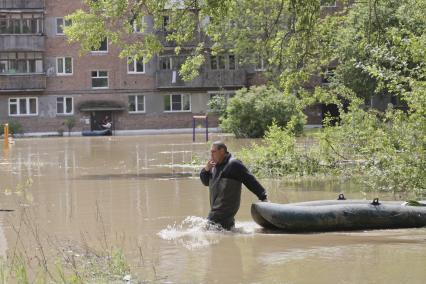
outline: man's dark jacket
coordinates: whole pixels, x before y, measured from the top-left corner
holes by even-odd
[[[211,210],[207,218],[214,223],[222,225],[225,229],[229,229],[235,225],[234,217],[239,209],[241,196],[241,188],[243,184],[259,198],[259,200],[264,200],[268,197],[266,191],[262,186],[250,172],[242,163],[242,162],[234,158],[231,154],[227,153],[222,163],[215,166],[211,171],[207,171],[203,168],[200,173],[200,179],[205,186],[209,186],[210,196],[210,202]]]

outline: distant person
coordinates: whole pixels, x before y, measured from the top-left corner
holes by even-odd
[[[112,125],[112,123],[108,115],[106,115],[102,121],[101,124],[102,128],[107,129],[111,129]]]
[[[234,217],[239,209],[240,205],[242,183],[262,201],[268,201],[266,191],[249,170],[244,166],[242,162],[233,157],[228,151],[226,146],[222,141],[217,141],[212,144],[210,152],[211,158],[200,172],[200,177],[201,181],[205,186],[209,186],[210,198],[210,203],[211,209],[208,215],[208,219],[211,223],[220,225],[225,229],[229,230],[233,228],[235,224]]]

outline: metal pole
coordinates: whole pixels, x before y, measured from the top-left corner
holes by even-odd
[[[5,125],[4,123],[4,147],[7,148],[8,148],[9,144],[9,127],[7,122]]]
[[[195,117],[193,117],[193,142],[195,142]]]

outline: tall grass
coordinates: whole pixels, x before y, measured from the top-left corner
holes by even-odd
[[[27,181],[16,186],[16,190],[12,191],[16,199],[16,210],[5,220],[14,233],[13,243],[9,240],[10,246],[6,256],[0,257],[0,284],[7,283],[65,283],[69,284],[96,283],[141,283],[134,271],[135,267],[130,264],[122,248],[113,245],[109,242],[110,237],[106,232],[102,214],[98,203],[96,203],[97,212],[96,217],[101,234],[93,237],[99,240],[99,246],[90,246],[87,241],[88,236],[82,235],[82,241],[68,240],[61,240],[42,230],[35,219],[36,207],[32,205],[32,196],[30,192],[32,180],[28,179]],[[153,264],[153,276],[149,280],[154,281],[158,280],[156,269]],[[141,247],[138,245],[141,261],[145,262]],[[10,195],[10,189],[7,194]]]

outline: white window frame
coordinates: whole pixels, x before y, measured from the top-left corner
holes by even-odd
[[[63,31],[64,27],[69,26],[71,22],[69,21],[71,20],[67,20],[63,17],[59,17],[55,18],[55,29],[56,27],[55,31],[56,35],[61,36],[65,35]],[[58,22],[58,20],[62,20],[62,28],[61,26],[62,33],[60,32],[58,32],[59,27]]]
[[[74,102],[73,97],[65,96],[60,96],[56,98],[56,115],[59,116],[64,116],[73,115],[74,113]],[[64,112],[60,113],[58,111],[58,99],[62,99],[63,108]],[[71,99],[71,112],[66,112],[66,101],[67,99]]]
[[[207,92],[208,96],[208,102],[215,96],[219,95],[220,96],[225,96],[225,100],[227,105],[229,99],[236,95],[236,92],[234,91],[209,91]],[[209,106],[208,109],[209,110],[210,110]]]
[[[10,97],[8,101],[8,112],[9,116],[13,117],[28,116],[38,116],[38,98],[36,97]],[[29,112],[30,108],[30,101],[31,99],[35,99],[36,105],[36,113],[29,113],[22,114],[20,110],[20,100],[25,100],[26,102],[26,108],[28,112]],[[11,103],[12,104],[16,105],[17,113],[18,114],[11,114],[10,111]],[[12,103],[11,102],[11,100],[16,100],[16,102]]]
[[[131,114],[146,113],[146,96],[144,95],[130,95],[129,94],[128,99],[131,97],[135,97],[135,111],[132,111],[128,110],[128,113]],[[139,110],[138,107],[138,101],[140,96],[144,97],[143,98],[143,104],[144,108],[143,110]]]
[[[109,52],[109,41],[107,37],[106,40],[106,50],[91,50],[90,53],[99,54],[105,54]]]
[[[71,57],[57,57],[56,60],[56,74],[59,76],[69,76],[73,75],[73,58]],[[67,58],[70,58],[71,60],[71,73],[67,73],[66,70],[66,64],[65,62]],[[62,59],[63,63],[62,66],[63,70],[64,71],[60,73],[59,70],[59,60]]]
[[[165,104],[164,107],[164,112],[168,113],[183,112],[191,112],[192,110],[192,99],[190,94],[168,94],[170,95],[165,95],[165,97],[169,96],[170,110],[165,110]],[[176,95],[180,95],[181,97],[181,110],[173,110],[173,108],[172,97]],[[184,105],[183,99],[184,97],[185,96],[189,97],[189,110],[184,110],[182,109]]]
[[[159,70],[173,70],[173,57],[171,56],[160,56],[159,61]],[[160,61],[165,59],[168,59],[170,67],[169,69],[163,69],[161,65],[163,64],[161,64],[162,62]]]
[[[140,24],[136,19],[133,22],[133,33],[140,34],[141,34],[144,32],[140,30],[143,28],[145,28],[145,16],[142,16]]]
[[[222,95],[226,97],[226,100],[228,100],[234,96],[235,96],[236,92],[237,91],[209,91],[207,92],[209,96],[209,101],[212,98],[217,95]]]
[[[320,7],[326,7],[330,8],[337,7],[337,1],[334,1],[334,4],[329,5],[331,4],[327,4],[323,5],[321,2],[323,1],[320,1]]]
[[[127,73],[130,74],[145,74],[146,66],[143,58],[138,59],[140,60],[136,60],[134,59],[129,57],[127,63]],[[137,65],[138,61],[142,61],[143,71],[137,71]],[[132,65],[133,63],[133,67],[134,71],[131,71],[129,67]],[[130,63],[128,62],[131,61]]]
[[[256,63],[255,70],[256,71],[265,71],[266,69],[265,64],[265,60],[263,58],[259,58],[260,62],[261,68],[258,68]]]
[[[167,26],[169,26],[170,22],[170,15],[163,15],[161,18],[162,21],[161,26],[161,30],[165,32],[167,31]]]
[[[91,85],[92,89],[108,89],[109,87],[109,72],[106,70],[93,70],[90,72],[91,78]],[[93,79],[97,79],[96,78],[100,79],[102,78],[106,78],[107,80],[107,86],[101,87],[94,87],[93,84]],[[107,76],[99,76],[100,71],[101,72],[107,72]],[[92,76],[92,72],[97,72],[97,76],[95,77]]]

